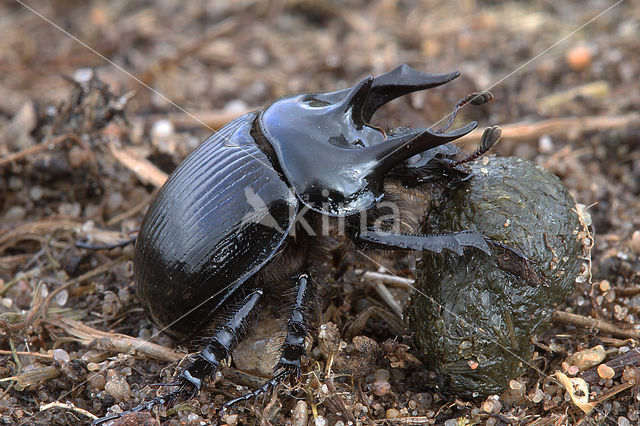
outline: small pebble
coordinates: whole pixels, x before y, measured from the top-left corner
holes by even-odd
[[[292,414],[292,422],[293,426],[306,426],[308,421],[308,415],[307,404],[305,400],[301,400],[297,402]]]
[[[59,306],[63,306],[67,303],[69,294],[67,290],[61,290],[54,298],[54,303]]]
[[[32,200],[37,202],[38,201],[42,199],[43,195],[43,189],[38,186],[33,186],[29,191],[29,196]]]
[[[387,394],[390,390],[391,386],[389,382],[385,380],[377,380],[371,385],[371,389],[375,396],[383,396]]]
[[[187,417],[187,420],[191,423],[193,424],[201,420],[202,419],[201,416],[198,415],[194,413],[189,413]]]
[[[8,180],[8,186],[10,190],[15,192],[21,189],[23,185],[23,181],[19,178],[16,176],[10,176]]]
[[[640,255],[640,230],[635,230],[637,231],[634,231],[631,237],[631,243],[630,241],[631,248],[634,252],[636,255]]]
[[[243,100],[239,99],[229,101],[224,107],[224,110],[227,111],[232,112],[243,113],[247,111],[249,107],[248,106]]]
[[[468,349],[472,347],[472,343],[469,341],[462,341],[464,342],[460,343],[459,348],[462,350]]]
[[[595,366],[601,363],[605,359],[606,355],[603,345],[597,345],[595,347],[574,353],[569,359],[569,363],[578,367],[582,371]]]
[[[73,76],[73,80],[78,83],[88,83],[93,77],[94,73],[92,68],[85,67],[87,68],[79,68],[74,72]]]
[[[238,424],[238,415],[236,414],[224,414],[226,415],[222,416],[222,421],[229,425],[230,426],[234,426]]]
[[[58,207],[58,213],[61,215],[76,217],[81,215],[81,207],[79,203],[61,203]]]
[[[394,419],[400,416],[400,412],[397,409],[391,408],[386,411],[386,418],[389,419]]]
[[[88,380],[89,385],[94,389],[98,391],[104,390],[106,384],[106,380],[104,376],[101,374],[96,374],[90,373]]]
[[[458,423],[457,419],[449,419],[444,422],[444,426],[457,426],[458,424]]]
[[[73,146],[70,150],[67,156],[69,164],[73,168],[77,168],[83,165],[89,158],[88,152],[84,149],[78,146]]]
[[[328,424],[327,420],[323,417],[321,416],[317,416],[314,420],[313,424],[315,425],[313,426],[325,426]]]
[[[123,195],[119,192],[112,192],[107,196],[106,208],[107,212],[111,213],[118,212],[121,210],[120,208],[124,200]]]
[[[150,131],[150,134],[153,139],[164,139],[169,137],[174,134],[174,127],[172,123],[168,120],[159,120],[154,122]]]
[[[117,376],[106,383],[104,388],[106,392],[110,394],[116,401],[126,401],[130,399],[131,393],[130,388],[128,384],[125,380]]]
[[[579,369],[577,366],[573,365],[572,365],[567,368],[567,373],[572,376],[574,376],[579,373]]]
[[[610,367],[605,364],[602,364],[598,366],[597,371],[599,376],[604,379],[611,379],[615,376],[615,371]]]
[[[26,211],[24,207],[20,206],[10,206],[7,210],[3,216],[3,222],[7,223],[14,222],[19,222],[23,220],[26,216]]]
[[[620,416],[619,418],[618,416],[617,422],[618,426],[630,426],[631,423],[630,422],[626,417],[622,416]]]
[[[635,382],[637,379],[637,370],[635,367],[631,366],[626,366],[622,374],[622,381],[625,382]]]
[[[565,55],[565,58],[569,66],[575,71],[580,71],[585,69],[591,65],[592,54],[589,48],[583,44],[575,46],[568,50]]]
[[[554,152],[555,152],[553,141],[549,135],[542,135],[539,139],[538,144],[540,153],[545,154],[550,154]]]
[[[537,388],[533,396],[532,401],[535,403],[539,403],[544,397],[544,392],[539,388]]]
[[[600,289],[603,293],[607,291],[611,288],[610,283],[608,280],[602,280],[599,285],[599,286]]]
[[[374,376],[375,380],[381,380],[388,381],[390,378],[390,373],[388,370],[384,369],[379,369],[375,371]]]
[[[516,380],[511,380],[509,384],[510,389],[514,390],[518,392],[523,393],[525,392],[525,385],[522,383]]]
[[[484,401],[482,405],[482,409],[487,412],[495,414],[499,413],[502,408],[502,405],[499,400],[497,395],[494,395],[490,396]]]
[[[53,350],[53,359],[58,362],[63,363],[68,363],[70,359],[69,355],[65,350],[61,349],[57,349]]]

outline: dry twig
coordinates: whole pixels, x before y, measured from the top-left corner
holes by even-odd
[[[109,145],[110,152],[116,160],[129,169],[142,181],[153,185],[160,188],[167,178],[167,174],[165,173],[150,162],[144,158],[136,154],[126,147],[122,147],[119,143],[112,141]]]
[[[555,311],[552,318],[553,322],[583,327],[593,329],[616,336],[618,336],[640,340],[640,332],[632,329],[625,329],[604,320],[600,319],[585,317],[580,315],[559,311]]]
[[[525,123],[508,125],[502,126],[502,144],[527,140],[537,139],[544,135],[555,135],[576,136],[586,132],[595,131],[600,132],[615,129],[620,129],[629,127],[633,125],[640,125],[640,114],[634,113],[616,116],[594,116],[572,117],[555,118],[544,120],[534,123]],[[480,142],[484,129],[478,129],[458,140],[464,144],[476,144]]]
[[[133,353],[144,356],[167,362],[175,362],[181,360],[184,356],[184,354],[162,346],[147,341],[121,334],[101,331],[90,327],[80,322],[66,318],[59,318],[57,319],[48,319],[45,321],[59,327],[71,336],[75,337],[80,344],[88,346],[94,344],[97,340],[101,349],[113,351],[121,353]]]

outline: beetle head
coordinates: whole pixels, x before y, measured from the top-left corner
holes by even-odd
[[[461,137],[475,128],[478,123],[472,122],[459,129],[446,133],[437,133],[428,129],[407,129],[389,134],[369,124],[372,115],[382,105],[405,94],[434,87],[448,82],[459,76],[458,72],[446,74],[429,74],[420,72],[402,64],[392,71],[375,78],[371,76],[365,78],[352,88],[335,92],[303,94],[284,98],[274,103],[263,112],[260,119],[263,132],[274,148],[281,168],[301,201],[311,209],[330,216],[351,215],[367,209],[382,197],[382,181],[386,173],[397,165],[416,155]]]

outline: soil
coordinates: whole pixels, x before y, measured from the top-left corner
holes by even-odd
[[[460,0],[451,2],[299,0],[222,2],[142,1],[116,2],[52,1],[4,2],[0,7],[0,237],[0,422],[11,424],[77,424],[131,408],[166,389],[149,385],[168,382],[193,346],[173,341],[150,324],[138,302],[132,277],[132,244],[105,251],[80,247],[125,242],[134,236],[155,190],[187,154],[225,122],[289,93],[343,89],[367,75],[379,75],[404,62],[419,70],[436,73],[458,70],[463,74],[451,84],[395,100],[373,118],[383,127],[429,127],[447,115],[458,100],[472,92],[491,90],[495,99],[485,107],[463,107],[455,126],[477,119],[481,127],[503,126],[503,138],[490,154],[530,159],[559,176],[577,202],[585,206],[594,238],[591,254],[570,298],[555,312],[551,327],[534,339],[535,351],[525,375],[511,382],[508,391],[482,400],[466,400],[440,393],[435,372],[428,371],[416,355],[399,311],[408,303],[413,261],[412,256],[381,254],[372,259],[349,252],[339,269],[329,262],[318,277],[323,291],[301,380],[219,414],[223,403],[260,386],[265,368],[246,366],[252,352],[269,346],[258,330],[241,351],[195,398],[125,417],[118,424],[287,424],[300,425],[391,424],[558,424],[637,424],[640,420],[640,399],[637,368],[640,363],[640,147],[640,4],[628,1],[505,2]],[[278,329],[270,321],[283,322],[277,306],[265,314],[266,330]],[[481,129],[459,142],[470,153],[480,141]]]

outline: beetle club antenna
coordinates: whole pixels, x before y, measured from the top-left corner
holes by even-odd
[[[495,146],[500,139],[502,130],[499,126],[492,126],[494,127],[489,127],[484,130],[481,140],[480,145],[474,153],[462,160],[461,160],[454,164],[454,166],[460,165],[474,160]]]
[[[479,106],[491,101],[493,98],[493,94],[487,91],[475,93],[470,94],[463,98],[458,101],[453,110],[450,114],[447,122],[436,132],[437,134],[442,133],[450,127],[455,119],[460,109],[469,103],[475,106]]]

